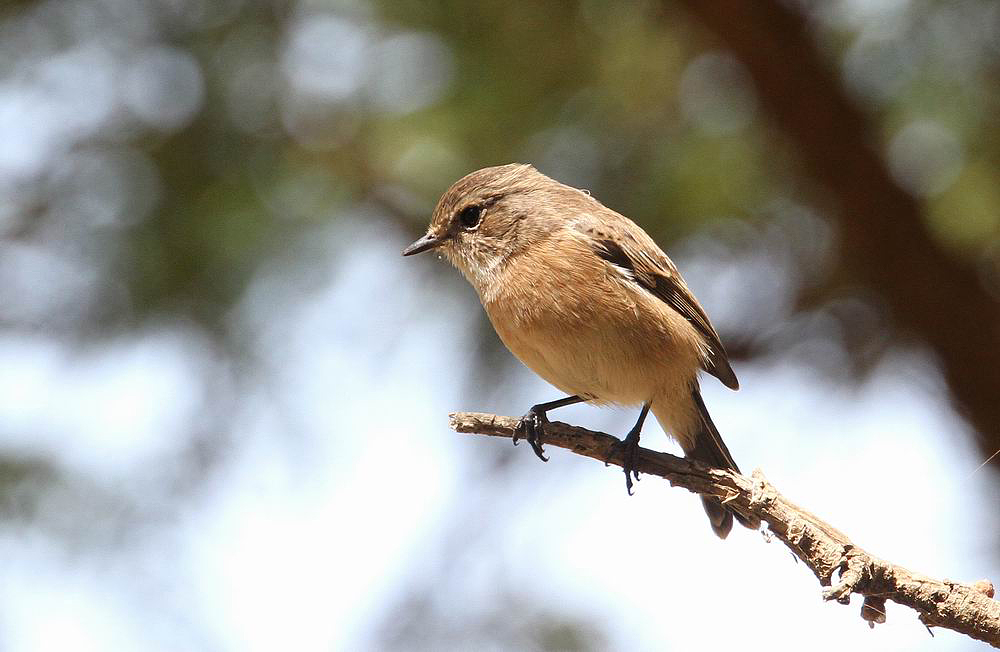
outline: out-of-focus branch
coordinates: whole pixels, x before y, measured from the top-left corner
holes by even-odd
[[[1000,648],[1000,602],[993,600],[993,586],[986,580],[971,585],[926,577],[875,557],[853,544],[846,535],[784,497],[756,470],[751,479],[726,470],[711,469],[699,463],[667,454],[639,448],[636,467],[640,472],[665,478],[672,484],[700,494],[717,496],[738,512],[760,519],[816,576],[822,585],[830,587],[823,592],[824,599],[848,604],[853,592],[865,597],[860,615],[871,625],[885,622],[885,601],[889,600],[915,609],[924,625],[950,629]],[[580,455],[622,466],[622,451],[613,445],[619,441],[610,435],[558,422],[545,424],[542,443],[567,449]],[[513,438],[520,419],[489,414],[461,412],[450,415],[450,425],[456,432]]]
[[[833,193],[840,206],[833,217],[838,224],[841,244],[838,275],[840,282],[866,285],[882,297],[901,329],[920,338],[934,349],[957,405],[978,431],[984,458],[1000,448],[1000,373],[1000,304],[982,285],[972,262],[949,255],[931,235],[924,222],[918,202],[893,182],[881,156],[873,145],[874,131],[867,116],[847,98],[835,72],[814,45],[806,19],[789,3],[776,0],[685,0],[684,5],[700,22],[718,35],[748,69],[764,106],[776,126],[787,134],[812,176]]]

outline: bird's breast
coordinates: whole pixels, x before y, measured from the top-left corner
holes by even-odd
[[[647,293],[590,252],[570,248],[569,255],[558,256],[546,251],[520,257],[506,266],[491,297],[483,296],[483,305],[499,337],[516,357],[547,381],[568,394],[579,394],[597,401],[630,405],[646,401],[663,388],[692,381],[700,363],[700,338],[686,320],[660,300]]]

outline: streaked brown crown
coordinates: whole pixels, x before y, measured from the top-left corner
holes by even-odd
[[[437,235],[442,235],[448,232],[454,216],[466,206],[492,202],[506,195],[535,188],[550,180],[529,164],[514,163],[505,165],[484,168],[473,172],[460,179],[451,186],[440,199],[434,211],[428,232]]]

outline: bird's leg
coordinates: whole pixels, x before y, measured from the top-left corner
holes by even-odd
[[[643,406],[637,421],[624,440],[616,442],[610,449],[608,458],[605,462],[606,466],[613,455],[619,451],[622,451],[623,462],[622,466],[626,477],[626,486],[628,494],[632,496],[633,475],[638,482],[639,475],[635,465],[641,430],[650,409],[650,403],[646,402]]]
[[[574,395],[562,399],[534,405],[529,410],[521,419],[514,433],[513,442],[515,446],[522,435],[531,446],[536,455],[543,461],[548,461],[544,454],[539,438],[544,426],[548,421],[546,414],[549,410],[586,401],[581,397]]]

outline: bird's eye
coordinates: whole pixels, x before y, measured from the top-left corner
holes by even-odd
[[[482,207],[475,205],[471,205],[464,208],[459,214],[458,219],[463,228],[468,229],[474,229],[479,225],[482,213]]]

